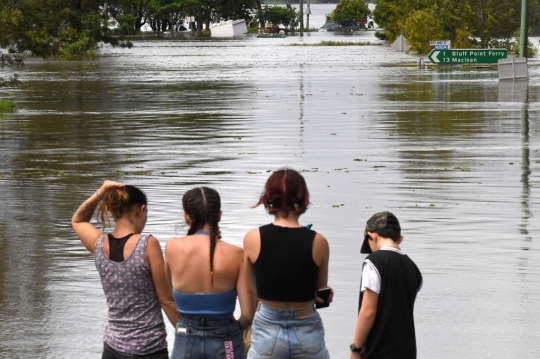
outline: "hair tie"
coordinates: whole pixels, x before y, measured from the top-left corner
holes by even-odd
[[[296,208],[299,207],[298,203],[294,203],[294,207]]]
[[[269,207],[273,207],[274,205],[270,203],[269,206]]]

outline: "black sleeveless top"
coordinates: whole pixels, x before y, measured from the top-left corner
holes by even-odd
[[[319,268],[313,260],[312,248],[316,232],[304,227],[294,228],[282,227],[269,224],[259,228],[261,240],[260,254],[253,265],[256,281],[257,293],[259,298],[274,301],[304,302],[314,300],[316,295],[318,275]]]
[[[416,264],[406,255],[387,250],[379,250],[368,255],[366,261],[372,262],[381,277],[381,287],[379,295],[375,320],[363,346],[361,354],[362,358],[385,358],[416,359],[417,353],[413,312],[416,295],[422,284],[422,276]],[[359,309],[362,303],[364,292],[360,292]]]

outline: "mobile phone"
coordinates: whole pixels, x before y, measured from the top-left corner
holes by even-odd
[[[325,288],[322,288],[317,290],[317,297],[318,297],[324,300],[324,303],[321,303],[316,301],[316,307],[317,309],[321,308],[325,308],[329,306],[330,304],[330,302],[328,300],[329,296],[331,293],[331,288],[327,288],[329,287]]]

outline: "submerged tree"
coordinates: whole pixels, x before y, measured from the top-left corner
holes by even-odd
[[[105,10],[105,15],[108,15],[114,19],[123,33],[128,34],[138,33],[145,24],[149,5],[149,0],[116,0],[107,2],[107,7]]]
[[[131,42],[125,40],[125,36],[139,32],[145,24],[156,31],[175,31],[180,29],[186,16],[195,16],[200,31],[204,23],[208,29],[209,23],[223,20],[248,18],[260,0],[17,0],[0,0],[0,48],[7,48],[12,52],[27,52],[46,58],[76,59],[95,56],[95,51],[100,43],[112,44],[114,46],[132,46]]]
[[[515,36],[520,27],[521,15],[521,0],[375,0],[376,7],[373,12],[375,21],[384,29],[385,36],[390,40],[395,40],[401,33],[407,38],[415,51],[424,52],[428,49],[429,40],[451,40],[455,47],[466,47],[473,46],[488,47],[495,43],[500,44],[502,40],[507,42]],[[540,21],[540,0],[529,0],[529,21],[532,26]]]
[[[299,12],[288,3],[285,7],[279,6],[268,7],[266,4],[262,9],[261,13],[257,14],[259,18],[263,17],[265,21],[272,24],[276,26],[282,25],[291,31],[293,31],[298,27],[299,21]]]
[[[337,5],[330,15],[330,19],[334,21],[343,26],[350,26],[352,22],[359,23],[363,22],[360,20],[365,20],[371,13],[368,6],[364,0],[341,0]]]
[[[122,36],[114,36],[108,24],[108,18],[103,14],[103,1],[91,0],[31,0],[15,2],[4,0],[0,0],[0,18],[3,22],[0,26],[0,46],[7,48],[14,52],[29,52],[35,55],[45,57],[55,57],[67,59],[75,59],[95,55],[95,50],[100,42],[109,43],[113,45],[130,46],[130,43],[123,41]]]

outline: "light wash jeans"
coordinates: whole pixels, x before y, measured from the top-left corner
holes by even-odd
[[[237,320],[233,318],[225,319],[217,319],[209,317],[187,315],[183,315],[176,327],[174,344],[171,359],[186,359],[190,358],[199,359],[245,359],[243,339],[243,332]]]
[[[288,310],[273,308],[260,303],[258,307],[253,321],[250,347],[247,358],[254,359],[329,359],[329,354],[324,342],[324,330],[322,322],[318,313],[314,308],[312,315],[306,318],[298,319],[298,310]]]

